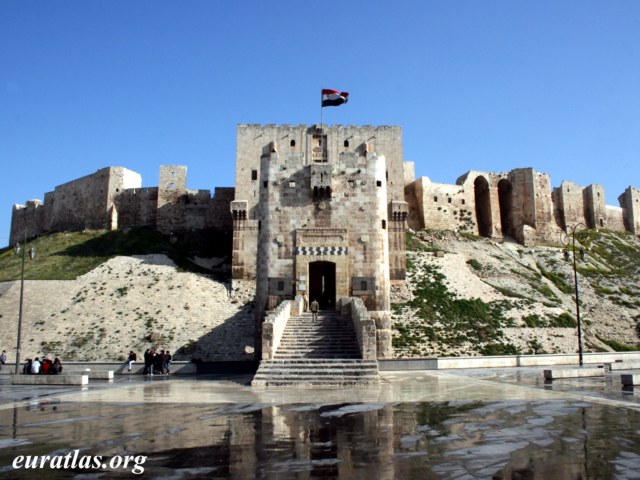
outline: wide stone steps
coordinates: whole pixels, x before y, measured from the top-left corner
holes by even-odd
[[[252,382],[253,386],[337,387],[344,386],[367,386],[379,384],[378,362],[362,360],[355,331],[350,318],[344,318],[333,312],[322,312],[317,321],[313,321],[310,312],[298,317],[292,317],[288,322],[282,335],[280,344],[272,360],[263,360]]]
[[[252,383],[256,385],[295,385],[312,387],[319,386],[336,386],[340,385],[361,386],[375,385],[379,383],[379,374],[377,363],[373,362],[369,365],[355,361],[351,364],[344,364],[339,358],[334,361],[326,362],[321,364],[303,363],[296,365],[288,365],[289,362],[277,363],[270,361],[261,362],[260,369],[256,374]]]
[[[342,358],[357,359],[360,357],[354,354],[350,355],[346,355],[339,351],[331,352],[321,351],[323,352],[310,352],[298,351],[300,352],[282,353],[276,354],[273,358],[280,359],[340,359]]]

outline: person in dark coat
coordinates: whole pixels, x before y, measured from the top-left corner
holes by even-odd
[[[312,320],[315,321],[319,318],[318,317],[319,306],[318,302],[314,299],[311,303],[310,306],[310,310],[312,314]]]
[[[50,374],[61,374],[63,369],[63,367],[59,358],[57,356],[54,360],[50,370]]]
[[[154,352],[153,361],[153,370],[158,374],[164,374],[163,366],[164,358],[164,350],[159,351],[161,352]]]
[[[153,374],[152,365],[152,354],[150,349],[147,349],[144,353],[144,364],[145,364],[143,372],[144,375],[151,375]]]

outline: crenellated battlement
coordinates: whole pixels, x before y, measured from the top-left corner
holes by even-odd
[[[11,224],[10,245],[21,239],[26,234],[29,238],[43,234],[64,231],[80,231],[88,229],[123,229],[135,227],[150,227],[166,233],[178,233],[189,230],[210,228],[231,231],[231,221],[228,204],[233,198],[233,188],[216,188],[213,198],[209,190],[186,190],[186,166],[160,166],[161,186],[141,188],[141,175],[123,167],[107,167],[80,178],[55,187],[54,191],[45,193],[45,201],[31,200],[25,205],[14,205]],[[177,170],[183,173],[179,181],[172,177]]]
[[[401,218],[391,205],[395,202],[406,202],[407,212],[401,215],[411,228],[446,229],[464,231],[491,238],[512,237],[523,243],[554,242],[567,225],[581,223],[590,228],[606,228],[640,234],[640,190],[631,186],[620,195],[616,206],[607,205],[603,186],[596,184],[581,186],[566,179],[553,189],[548,175],[529,168],[521,168],[499,173],[470,170],[452,184],[436,183],[425,177],[415,178],[413,163],[404,161],[401,128],[396,126],[295,124],[239,124],[237,128],[236,176],[235,187],[217,188],[213,197],[209,190],[186,189],[187,166],[174,165],[160,166],[159,187],[142,187],[140,174],[119,166],[107,167],[85,176],[60,185],[44,195],[44,201],[34,200],[13,206],[10,244],[23,237],[26,228],[28,236],[58,231],[92,229],[110,229],[148,226],[166,233],[205,228],[232,230],[231,202],[235,199],[246,202],[242,215],[244,227],[250,230],[258,228],[260,191],[265,181],[274,182],[282,189],[279,197],[269,200],[275,205],[294,205],[305,198],[300,192],[301,185],[308,181],[311,200],[327,196],[331,198],[348,198],[343,207],[349,209],[353,203],[370,201],[376,189],[370,191],[361,184],[375,157],[384,156],[383,178],[370,178],[370,182],[384,182],[389,219]],[[261,179],[261,158],[266,155],[273,166],[269,179]],[[249,277],[255,276],[255,263],[239,269]]]

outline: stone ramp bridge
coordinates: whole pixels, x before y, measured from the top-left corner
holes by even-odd
[[[365,386],[378,385],[380,380],[377,360],[379,339],[377,334],[376,323],[364,306],[361,299],[352,297],[338,299],[338,311],[319,311],[318,319],[314,321],[311,313],[304,311],[302,298],[298,297],[294,300],[285,301],[267,315],[262,332],[262,359],[251,386],[291,386],[312,388],[317,387]]]

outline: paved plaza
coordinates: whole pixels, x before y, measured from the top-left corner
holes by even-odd
[[[11,386],[8,375],[0,375],[0,478],[159,478],[172,479],[221,478],[310,479],[314,478],[375,479],[410,478],[443,479],[640,479],[640,391],[622,390],[620,376],[624,371],[610,372],[603,378],[570,379],[545,383],[542,368],[516,368],[394,372],[383,372],[380,386],[352,389],[251,388],[251,375],[225,375],[168,377],[118,376],[114,382],[90,382],[89,387]],[[58,458],[58,464],[47,460],[43,468],[14,468],[15,460],[28,456]],[[73,458],[85,456],[102,459],[96,466],[61,464],[60,458]],[[121,460],[127,456],[132,460],[126,467]]]

